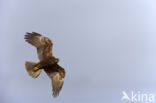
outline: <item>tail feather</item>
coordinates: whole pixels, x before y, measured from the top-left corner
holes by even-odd
[[[40,69],[36,71],[33,70],[34,66],[38,63],[26,61],[25,66],[28,73],[31,77],[36,78],[39,76],[42,70],[43,69]]]

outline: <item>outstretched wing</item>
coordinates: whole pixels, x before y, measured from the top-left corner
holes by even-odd
[[[34,46],[38,48],[44,46],[45,44],[44,37],[40,34],[33,32],[31,33],[26,33],[25,38],[27,42]]]
[[[60,91],[61,91],[64,81],[65,74],[65,70],[57,64],[55,65],[50,69],[51,68],[44,69],[47,74],[51,79],[52,83],[53,97],[57,97],[58,96]]]
[[[36,47],[37,49],[38,57],[40,60],[41,61],[47,58],[48,58],[48,57],[53,55],[52,50],[52,48],[53,44],[51,40],[46,37],[45,37],[38,33],[34,32],[30,33],[26,33],[25,38],[26,42],[27,42]]]

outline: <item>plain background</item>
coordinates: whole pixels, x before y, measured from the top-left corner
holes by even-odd
[[[0,82],[0,103],[126,103],[126,101],[121,101],[122,91],[126,91],[128,94],[131,91],[141,91],[141,93],[151,93],[156,94],[156,0],[0,0]],[[25,60],[34,61],[38,61],[36,49],[24,41],[24,36],[26,32],[31,32],[33,31],[38,32],[48,37],[53,41],[54,45],[53,51],[55,56],[59,58],[60,60],[59,64],[66,69],[66,75],[64,85],[59,97],[55,99],[52,96],[51,82],[47,75],[43,71],[37,79],[30,78],[25,69]]]

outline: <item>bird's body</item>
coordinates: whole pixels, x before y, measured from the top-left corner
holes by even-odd
[[[38,63],[32,62],[28,62],[27,60],[26,65],[26,69],[30,76],[34,77],[32,78],[37,78],[41,72],[43,68],[44,70],[51,79],[52,80],[53,94],[54,97],[58,96],[59,93],[62,87],[64,81],[65,73],[65,69],[58,65],[59,59],[53,56],[52,48],[53,44],[50,39],[47,39],[49,38],[43,36],[40,34],[33,32],[31,33],[27,33],[25,36],[26,41],[37,48],[37,52],[39,60],[39,62]]]

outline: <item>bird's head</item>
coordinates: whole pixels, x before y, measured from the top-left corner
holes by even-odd
[[[57,64],[59,61],[59,59],[54,57],[53,57],[48,60],[50,63],[50,64],[54,65],[52,64]]]
[[[55,63],[58,63],[59,62],[59,58],[55,58]]]

